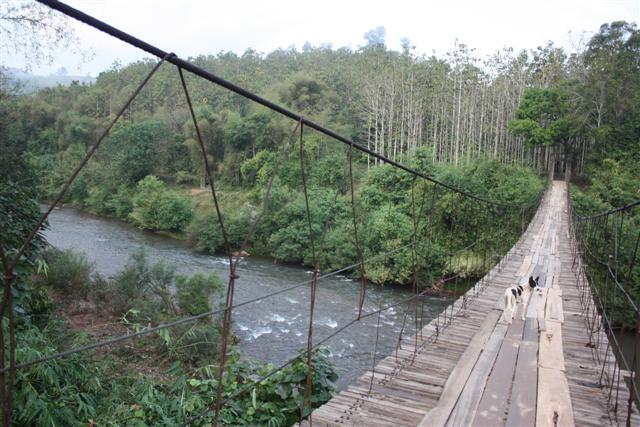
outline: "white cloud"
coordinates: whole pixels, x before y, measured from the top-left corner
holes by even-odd
[[[306,40],[313,44],[332,43],[334,47],[348,46],[354,48],[364,43],[362,36],[366,31],[381,25],[386,28],[388,47],[399,48],[401,38],[408,37],[418,52],[429,54],[434,50],[441,54],[452,48],[456,39],[485,55],[507,46],[517,50],[535,48],[551,40],[562,46],[569,46],[568,33],[596,32],[601,24],[615,20],[640,21],[640,0],[607,1],[603,0],[490,0],[412,1],[406,0],[384,1],[374,0],[370,1],[326,0],[322,2],[239,0],[226,2],[198,0],[167,1],[163,0],[69,0],[69,4],[139,38],[182,57],[213,53],[223,50],[241,53],[249,47],[264,52],[295,45],[300,49]],[[91,62],[83,64],[66,52],[61,52],[55,60],[72,72],[97,74],[118,59],[124,64],[142,58],[145,54],[97,31],[73,21],[85,48],[91,48],[96,54]],[[3,61],[5,66],[20,66],[18,59],[4,54]],[[36,71],[45,72],[53,67],[47,67]]]

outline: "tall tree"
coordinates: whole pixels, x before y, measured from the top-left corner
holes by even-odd
[[[34,65],[40,65],[44,63],[52,63],[54,50],[59,48],[79,50],[79,40],[68,18],[60,13],[48,7],[32,1],[21,2],[11,1],[1,1],[0,6],[0,50],[6,53],[10,52],[24,56],[25,69],[29,69]]]
[[[572,145],[576,140],[582,130],[581,121],[577,113],[577,99],[572,96],[572,84],[567,82],[562,85],[552,88],[530,88],[526,89],[516,114],[516,119],[509,122],[508,129],[516,135],[524,137],[526,143],[532,146],[557,146],[561,148],[562,159],[566,164],[567,180],[573,165],[573,156]],[[553,175],[553,169],[548,172]]]
[[[619,21],[602,25],[598,33],[591,38],[584,54],[585,78],[582,86],[586,109],[591,118],[590,122],[595,133],[596,148],[600,156],[618,157],[622,153],[629,152],[629,147],[640,142],[640,32],[635,24]],[[611,152],[618,149],[613,147],[621,147],[619,153]]]

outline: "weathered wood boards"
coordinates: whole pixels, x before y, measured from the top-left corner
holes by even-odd
[[[516,363],[522,338],[524,322],[516,318],[511,326],[508,330],[485,387],[473,420],[471,421],[471,425],[478,426],[497,426],[504,425],[507,416],[505,416],[509,402],[508,397],[511,391]]]
[[[538,393],[536,415],[536,427],[562,427],[575,425],[568,383],[565,375],[559,375],[558,370],[539,367],[538,374]]]
[[[463,389],[460,394],[446,424],[449,427],[465,426],[470,424],[473,419],[482,395],[478,390],[482,390],[490,373],[502,344],[509,325],[501,323],[497,325],[487,342]]]
[[[605,397],[598,383],[600,368],[593,361],[580,306],[576,277],[571,268],[573,262],[568,234],[564,183],[556,182],[545,197],[544,204],[516,246],[510,251],[507,262],[487,276],[488,284],[481,294],[468,293],[466,307],[462,309],[462,298],[455,303],[460,310],[449,326],[435,328],[435,321],[423,329],[423,336],[414,343],[414,337],[408,338],[398,352],[398,360],[393,356],[386,358],[377,365],[371,394],[368,389],[371,373],[365,374],[359,381],[360,385],[349,387],[325,405],[314,411],[314,425],[401,426],[569,426],[573,425],[600,427],[612,424]],[[523,323],[518,312],[511,326],[499,322],[505,289],[525,280],[529,275],[540,276],[541,291],[533,294]],[[631,425],[640,425],[640,418],[635,414]],[[622,390],[620,400],[628,398],[628,391]],[[419,350],[415,356],[413,350],[417,344]]]
[[[565,373],[565,366],[562,342],[562,332],[561,323],[547,319],[547,329],[541,333],[538,378],[538,394],[536,426],[574,426],[574,420],[569,388]]]
[[[528,316],[525,321],[523,335],[515,368],[515,373],[512,387],[511,402],[506,422],[506,426],[520,427],[521,426],[531,426],[535,424],[536,403],[537,395],[537,362],[538,342],[537,319]]]
[[[551,320],[556,321],[562,323],[564,322],[564,314],[562,300],[562,290],[559,288],[553,288],[548,290],[547,305],[546,304],[545,318]]]
[[[428,427],[436,425],[445,425],[467,381],[472,370],[475,366],[479,357],[492,333],[500,313],[494,309],[487,316],[481,326],[479,331],[472,339],[446,383],[437,407],[427,414],[418,426],[423,427]]]

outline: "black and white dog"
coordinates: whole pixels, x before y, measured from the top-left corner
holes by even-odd
[[[516,312],[517,304],[521,303],[523,304],[522,311],[522,320],[525,320],[526,311],[527,309],[529,300],[534,290],[538,285],[539,276],[534,279],[531,275],[528,281],[528,285],[519,285],[508,288],[505,292],[504,297],[504,310],[502,314],[501,320],[511,324]]]

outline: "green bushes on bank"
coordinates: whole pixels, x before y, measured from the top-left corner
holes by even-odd
[[[479,259],[481,250],[489,248],[496,253],[504,252],[515,242],[521,231],[523,217],[520,208],[528,203],[534,205],[544,188],[544,180],[533,171],[524,167],[499,165],[496,161],[484,160],[473,161],[461,167],[434,164],[427,150],[418,150],[408,162],[440,180],[482,197],[515,206],[511,208],[498,208],[438,187],[434,196],[434,185],[388,166],[378,166],[368,171],[356,163],[361,179],[356,184],[356,216],[361,248],[366,259],[402,248],[413,241],[415,213],[416,239],[424,256],[419,257],[420,268],[427,277],[434,277],[460,263],[445,265],[447,255],[482,239],[484,243],[468,253],[467,259]],[[283,163],[276,174],[267,209],[262,215],[260,184],[253,188],[247,201],[240,204],[222,202],[225,225],[233,250],[238,250],[256,216],[263,215],[250,243],[249,252],[271,256],[280,261],[310,266],[313,262],[305,202],[299,183],[289,179],[297,161],[295,157]],[[350,192],[343,180],[328,181],[326,175],[344,170],[340,163],[330,163],[308,164],[308,189],[312,230],[321,271],[330,271],[357,263],[353,230],[353,217]],[[413,274],[413,261],[410,248],[374,260],[367,269],[368,279],[376,283],[409,284]],[[197,212],[188,228],[189,240],[197,250],[213,253],[223,251],[223,238],[217,218],[212,211]],[[482,269],[476,266],[471,271],[480,275]],[[469,267],[460,272],[467,276]]]
[[[43,258],[47,265],[47,270],[43,280],[43,284],[55,289],[63,294],[78,297],[87,298],[91,291],[92,285],[91,273],[93,267],[84,254],[78,253],[71,250],[59,250],[51,248],[43,253]]]
[[[140,426],[184,424],[193,417],[199,417],[191,424],[198,426],[210,425],[212,421],[212,398],[217,392],[217,363],[221,337],[219,318],[205,320],[168,329],[129,341],[130,346],[102,348],[100,352],[83,352],[33,365],[17,371],[14,390],[12,425],[48,426],[53,425],[133,425]],[[150,264],[142,251],[134,253],[125,269],[110,281],[91,274],[92,267],[83,254],[49,249],[42,257],[47,262],[46,277],[30,285],[47,294],[47,290],[64,293],[66,305],[75,306],[80,298],[101,299],[94,314],[98,320],[102,311],[117,311],[126,327],[135,330],[182,316],[204,313],[218,300],[222,282],[216,276],[199,274],[188,277],[177,274],[174,267],[162,263]],[[226,425],[291,425],[298,419],[305,392],[307,367],[306,358],[300,357],[289,366],[267,379],[247,388],[247,392],[233,398],[222,407],[221,420]],[[38,322],[29,321],[38,313],[21,297],[16,332],[16,363],[27,362],[94,341],[85,331],[76,331],[55,315],[37,316]],[[274,369],[272,365],[243,361],[232,351],[225,371],[222,399],[229,397]],[[328,358],[328,352],[321,348],[313,354],[313,408],[319,406],[331,397],[337,376]],[[146,368],[144,376],[139,372],[137,363],[148,364],[152,359],[154,366]],[[8,324],[5,316],[0,326],[8,337]]]
[[[135,224],[142,228],[153,230],[183,231],[191,219],[192,215],[191,204],[189,199],[180,196],[174,192],[167,189],[164,183],[154,176],[147,176],[137,184],[137,191],[133,198],[133,207],[129,216]]]

